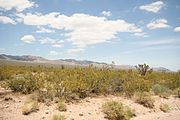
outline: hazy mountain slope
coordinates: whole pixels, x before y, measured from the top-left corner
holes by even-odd
[[[56,65],[61,65],[78,66],[86,66],[93,65],[97,67],[102,67],[104,66],[108,67],[112,67],[116,69],[125,69],[123,70],[135,69],[135,67],[131,65],[113,65],[105,63],[99,62],[90,61],[86,60],[81,60],[69,59],[65,59],[49,60],[39,56],[25,55],[21,56],[17,56],[2,54],[0,54],[0,59],[3,60],[22,62],[40,63],[42,63]],[[154,71],[163,72],[170,72],[172,71],[168,69],[163,67],[154,67],[153,69]]]

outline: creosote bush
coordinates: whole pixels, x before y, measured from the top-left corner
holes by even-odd
[[[149,108],[153,108],[154,106],[154,100],[149,93],[145,92],[140,92],[142,93],[136,93],[135,96],[135,102],[136,102],[144,106]]]
[[[60,111],[67,111],[67,107],[64,101],[65,100],[59,100],[57,104],[57,109]]]
[[[111,102],[107,102],[102,105],[103,112],[107,115],[105,117],[110,120],[130,120],[131,117],[133,117],[133,113],[131,109],[128,107],[123,106],[123,104],[115,101],[109,101]]]
[[[160,108],[161,111],[165,112],[169,112],[170,110],[169,105],[167,104],[161,104],[159,108]]]
[[[177,88],[176,90],[176,94],[179,99],[180,97],[180,88]]]
[[[176,72],[169,73],[153,72],[149,73],[147,71],[145,75],[140,75],[137,70],[119,70],[111,68],[106,67],[98,68],[92,66],[86,67],[71,67],[63,66],[65,67],[57,66],[45,66],[35,65],[31,66],[15,65],[14,66],[8,65],[0,65],[0,69],[1,83],[5,83],[6,87],[11,89],[16,92],[21,92],[27,94],[37,92],[38,100],[40,102],[53,101],[54,98],[65,98],[66,101],[77,101],[86,97],[93,95],[119,94],[124,94],[129,97],[133,96],[137,92],[149,92],[153,86],[157,84],[165,86],[173,91],[180,86],[180,73]],[[166,96],[167,92],[163,92],[162,96]]]
[[[53,115],[52,120],[66,120],[65,116],[63,115]]]
[[[153,85],[152,89],[155,94],[161,96],[159,97],[168,98],[170,95],[170,90],[166,87],[162,85],[158,84],[154,84],[156,85]]]
[[[31,112],[35,112],[39,110],[38,102],[30,98],[28,98],[25,102],[23,106],[22,107],[22,113],[23,115],[27,115],[31,113]]]

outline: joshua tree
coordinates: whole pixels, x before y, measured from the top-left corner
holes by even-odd
[[[112,61],[111,66],[111,68],[114,68],[115,63],[116,62]]]
[[[151,71],[150,67],[148,66],[150,65],[148,65],[144,63],[145,64],[138,64],[138,66],[135,66],[139,73],[143,76],[150,70]]]

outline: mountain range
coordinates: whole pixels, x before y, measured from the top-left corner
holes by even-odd
[[[106,63],[101,62],[97,62],[85,60],[66,59],[63,59],[51,60],[38,56],[26,55],[20,56],[8,55],[4,54],[0,54],[0,60],[3,61],[12,61],[17,62],[34,63],[41,63],[57,65],[61,65],[78,66],[87,66],[92,65],[97,67],[101,67],[105,66],[108,67],[112,67],[113,65],[113,68],[118,69],[122,69],[126,70],[131,69],[135,69],[135,66],[129,65],[114,65]],[[168,69],[163,67],[154,67],[153,69],[154,71],[163,72],[170,72],[172,71]]]

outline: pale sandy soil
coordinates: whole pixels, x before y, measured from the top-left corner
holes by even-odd
[[[67,120],[107,120],[103,117],[105,116],[103,112],[102,111],[101,107],[104,102],[111,100],[119,101],[133,109],[135,109],[136,117],[133,117],[132,120],[180,120],[180,99],[178,98],[170,97],[169,99],[165,99],[155,96],[154,97],[156,101],[155,103],[155,107],[154,109],[150,109],[142,106],[142,105],[136,103],[132,100],[123,98],[124,97],[108,96],[103,96],[91,98],[87,98],[83,100],[78,103],[68,103],[67,106],[67,111],[65,112],[59,112],[56,108],[56,104],[52,104],[51,106],[47,106],[41,103],[40,106],[39,111],[31,113],[32,114],[27,115],[23,115],[21,111],[22,110],[21,108],[24,102],[28,95],[16,94],[10,92],[6,94],[2,94],[2,92],[0,89],[0,120],[50,120],[54,114],[61,114],[66,116]],[[171,109],[169,113],[165,113],[160,110],[158,106],[162,103],[167,103],[170,107]],[[3,99],[6,97],[9,96],[14,99],[6,101]]]

